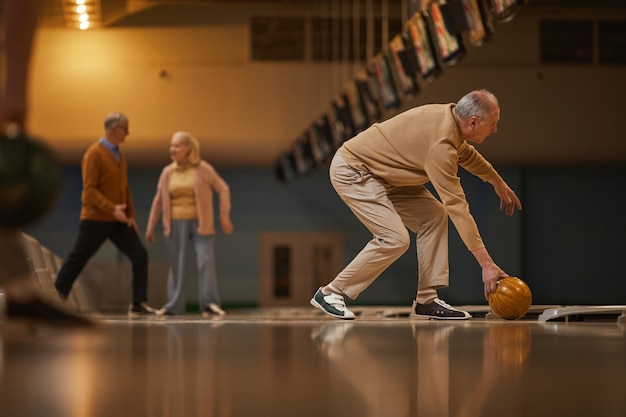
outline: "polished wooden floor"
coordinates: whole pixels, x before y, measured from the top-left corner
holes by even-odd
[[[198,314],[169,318],[129,319],[124,315],[99,316],[99,324],[94,330],[68,330],[0,321],[0,417],[189,417],[193,416],[238,417],[367,417],[574,416],[626,417],[626,327],[613,317],[603,320],[540,322],[534,319],[515,321],[488,320],[480,317],[464,322],[413,321],[403,314],[384,314],[384,310],[367,309],[353,322],[340,321],[320,315],[313,308],[228,311],[224,319],[202,319]]]

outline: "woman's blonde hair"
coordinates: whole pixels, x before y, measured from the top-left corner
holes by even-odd
[[[188,157],[188,162],[192,165],[197,165],[200,161],[200,147],[199,142],[193,135],[188,132],[182,131],[174,133],[172,139],[176,138],[181,139],[184,145],[189,147],[190,149]]]

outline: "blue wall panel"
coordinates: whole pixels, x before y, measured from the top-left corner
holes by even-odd
[[[521,198],[525,210],[510,217],[499,211],[498,199],[490,185],[462,171],[460,173],[472,213],[478,224],[485,243],[494,260],[508,273],[527,280],[533,290],[535,304],[612,304],[625,302],[626,284],[621,266],[626,232],[626,220],[623,215],[626,169],[524,169],[499,168],[500,173]],[[216,243],[217,269],[222,298],[225,304],[257,304],[259,287],[259,234],[267,231],[340,232],[345,235],[345,264],[349,262],[371,237],[337,196],[329,182],[327,170],[322,169],[288,184],[279,182],[270,168],[221,168],[217,169],[232,188],[232,217],[236,232],[229,237],[218,231]],[[81,184],[79,167],[66,167],[63,191],[53,212],[44,221],[26,230],[64,258],[71,249],[78,230]],[[414,241],[408,251],[379,277],[353,304],[375,304],[408,305],[415,296],[417,268]],[[440,292],[441,297],[452,304],[484,304],[480,268],[462,243],[454,227],[450,224],[450,261],[451,287]],[[130,169],[130,180],[141,232],[145,232],[147,216],[160,172],[159,168]],[[160,226],[157,230],[158,239],[149,249],[151,261],[166,261],[165,246]],[[106,244],[95,256],[101,260],[118,260],[122,258],[111,244]],[[193,278],[189,289],[193,292],[196,286]],[[191,293],[188,300],[195,303],[195,294]]]

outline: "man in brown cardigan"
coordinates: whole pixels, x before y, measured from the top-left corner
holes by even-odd
[[[132,262],[132,302],[129,308],[129,315],[146,314],[154,314],[155,310],[147,304],[147,280],[148,258],[147,250],[140,240],[127,175],[126,159],[119,149],[129,133],[129,120],[123,113],[113,112],[105,118],[104,126],[105,132],[103,137],[87,149],[81,164],[83,181],[82,204],[79,233],[73,249],[59,272],[55,285],[62,298],[67,298],[74,282],[88,261],[108,238]]]

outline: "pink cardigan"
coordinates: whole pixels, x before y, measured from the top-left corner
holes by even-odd
[[[197,206],[198,220],[198,233],[204,235],[211,235],[215,234],[213,202],[213,191],[218,192],[220,200],[220,216],[228,215],[231,207],[229,186],[225,182],[211,165],[202,159],[196,167],[196,173],[194,187],[195,198]],[[171,163],[163,169],[158,182],[157,191],[153,200],[148,221],[148,230],[153,230],[161,214],[165,237],[170,235],[171,217],[171,205],[169,189],[170,176],[175,167],[175,163]]]

